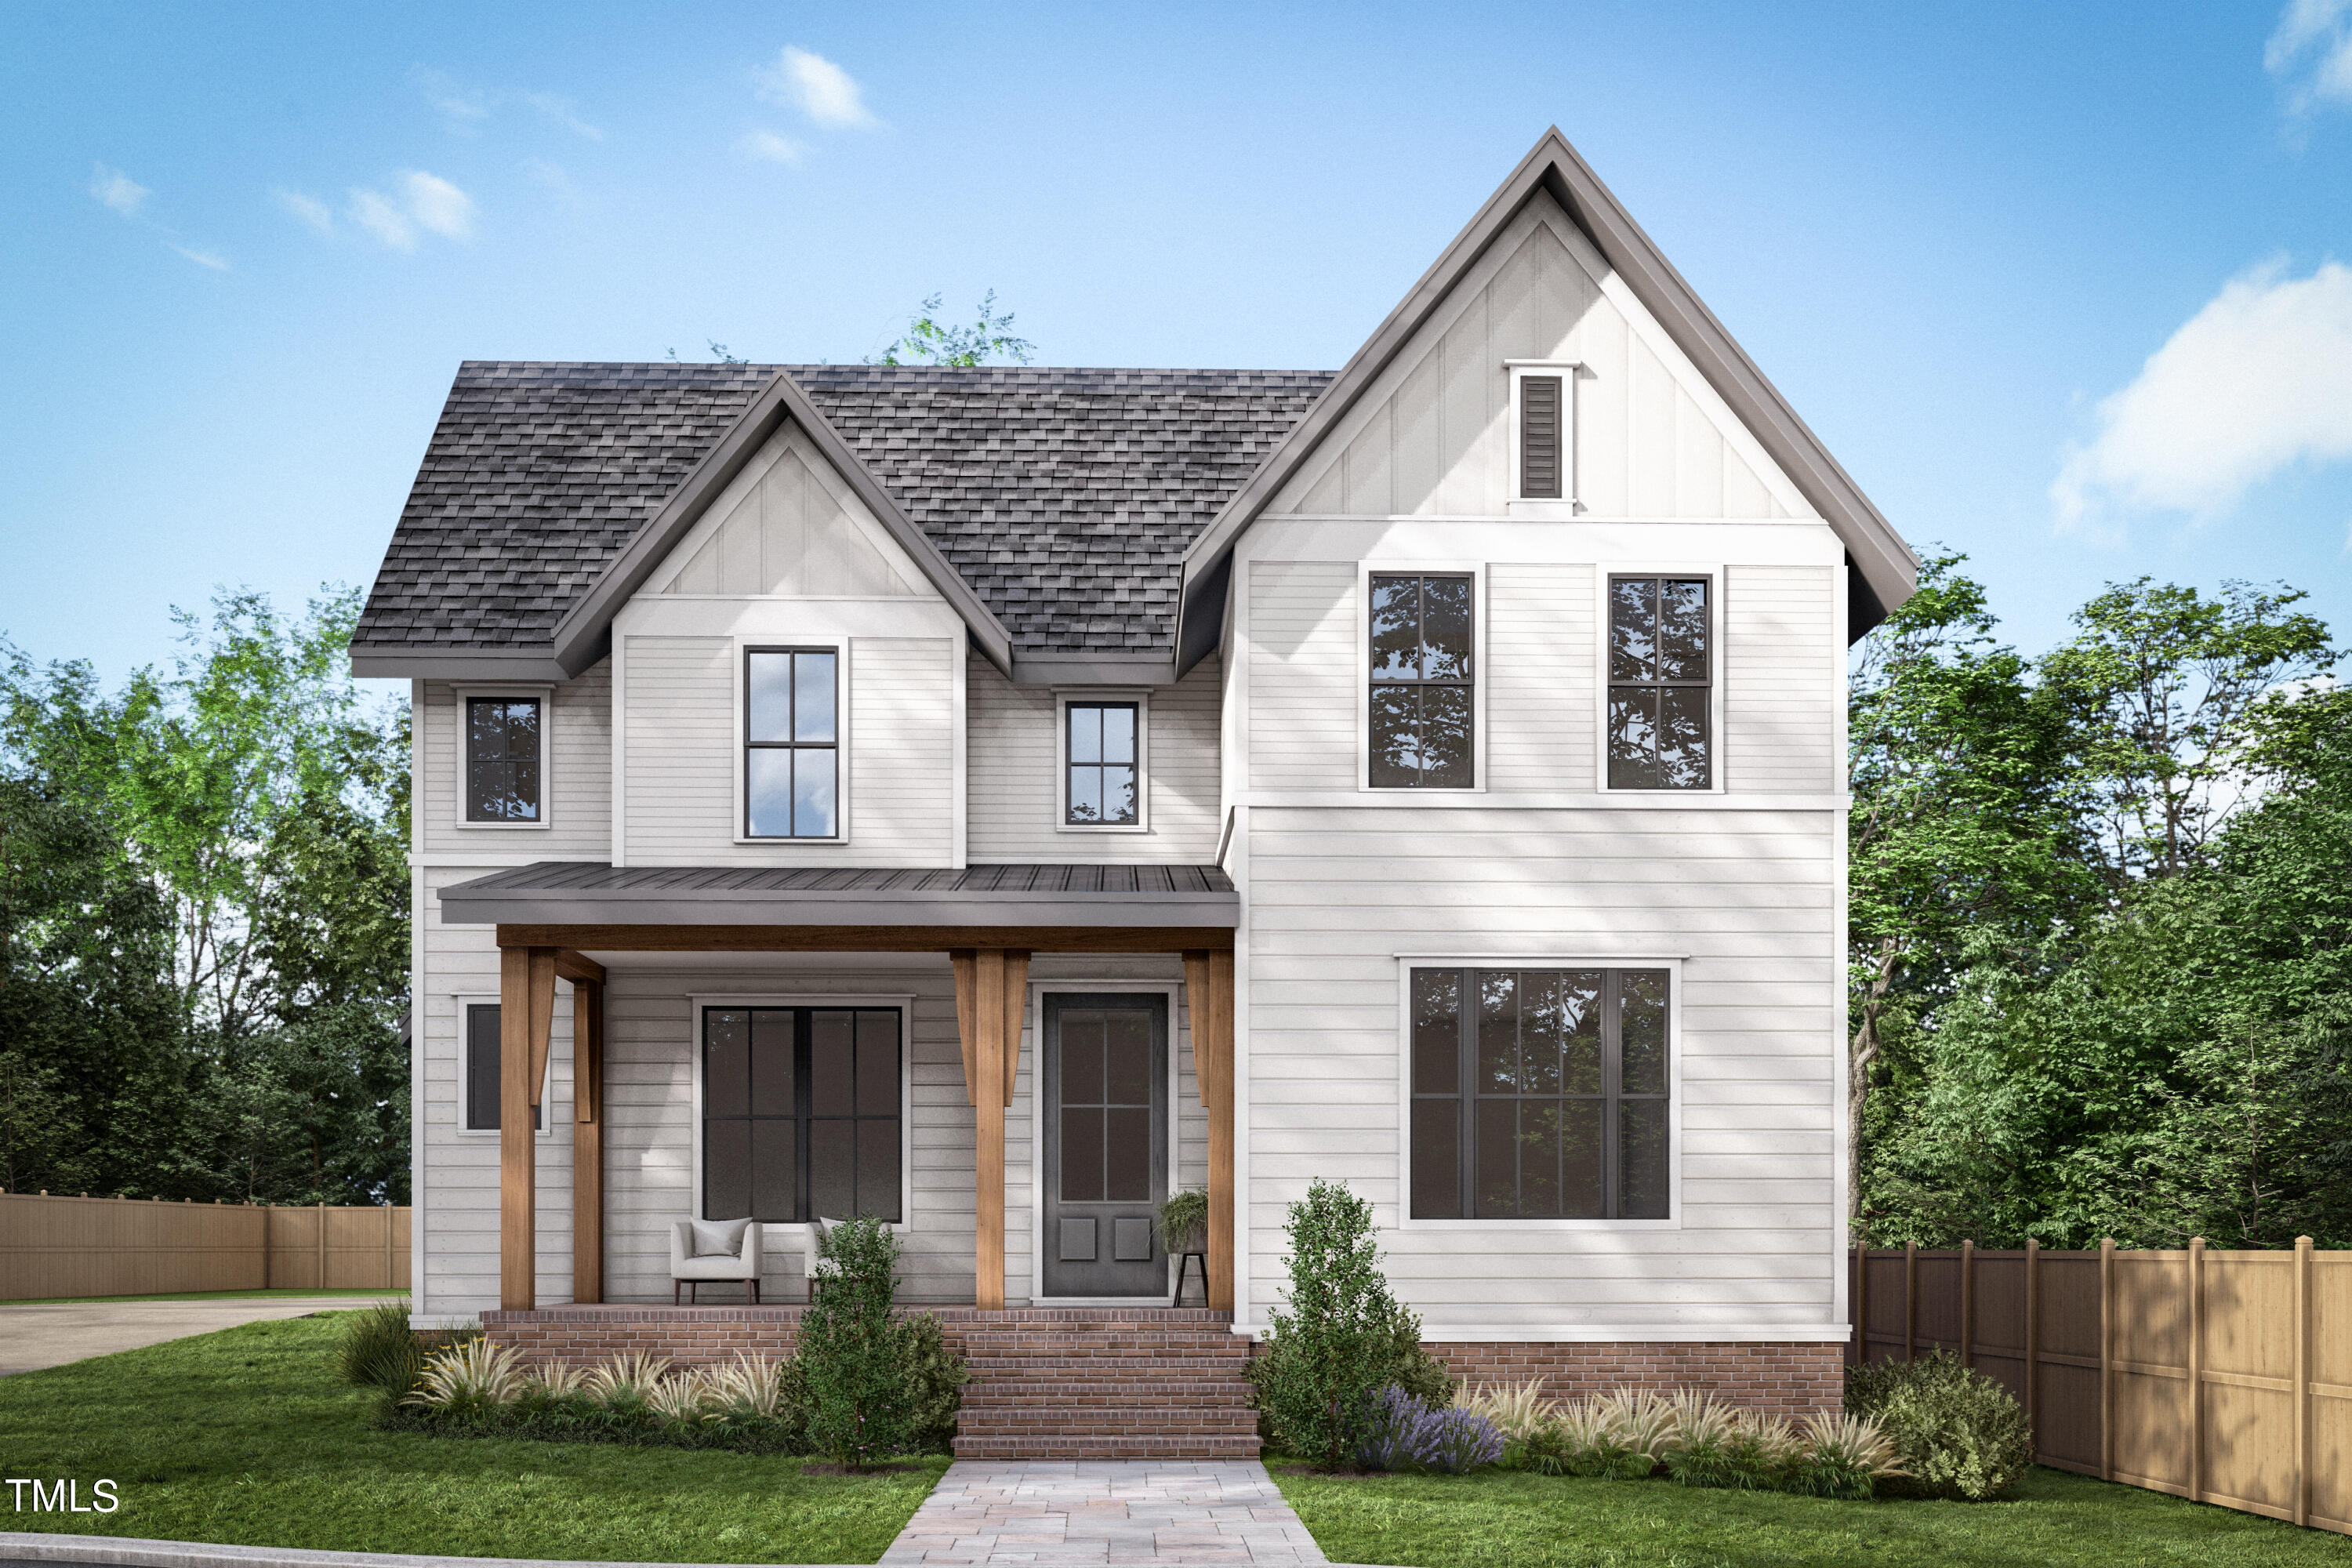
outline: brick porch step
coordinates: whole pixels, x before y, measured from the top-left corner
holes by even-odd
[[[997,1458],[1255,1458],[1259,1447],[1250,1387],[1242,1374],[1250,1349],[1219,1315],[1103,1310],[1062,1310],[961,1324],[961,1349],[972,1379],[965,1387],[953,1450],[959,1457]]]
[[[1261,1452],[1261,1442],[1254,1431],[1247,1435],[1110,1436],[957,1436],[953,1447],[958,1458],[1070,1459],[1256,1459]]]

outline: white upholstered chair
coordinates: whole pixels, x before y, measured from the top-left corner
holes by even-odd
[[[692,1300],[694,1288],[703,1281],[739,1281],[746,1284],[751,1303],[760,1303],[761,1223],[751,1220],[711,1222],[681,1219],[673,1226],[670,1245],[674,1305],[683,1285]]]

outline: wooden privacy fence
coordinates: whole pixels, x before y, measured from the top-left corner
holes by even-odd
[[[2352,1252],[2316,1252],[2306,1237],[2290,1251],[2212,1251],[2200,1238],[2182,1250],[1853,1250],[1848,1257],[1855,1331],[1847,1361],[1904,1360],[1943,1348],[2009,1387],[2029,1415],[2040,1463],[2313,1526],[2352,1534]]]
[[[407,1289],[410,1277],[410,1209],[406,1207],[267,1206],[0,1193],[0,1300],[275,1289]]]

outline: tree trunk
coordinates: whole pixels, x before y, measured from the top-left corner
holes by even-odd
[[[1901,947],[1896,938],[1882,937],[1876,954],[1876,972],[1863,1002],[1862,1019],[1850,1042],[1847,1096],[1848,1135],[1846,1180],[1850,1229],[1862,1217],[1863,1206],[1860,1175],[1864,1115],[1869,1089],[1869,1069],[1879,1053],[1878,1020],[1887,994],[1901,965]]]

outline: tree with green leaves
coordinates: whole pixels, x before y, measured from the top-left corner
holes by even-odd
[[[997,313],[995,292],[991,289],[980,302],[973,325],[951,326],[940,320],[943,296],[935,294],[927,298],[908,328],[871,363],[892,366],[913,364],[959,369],[973,368],[998,360],[1023,364],[1029,363],[1035,349],[1033,343],[1010,332],[1014,318],[1011,312]]]

